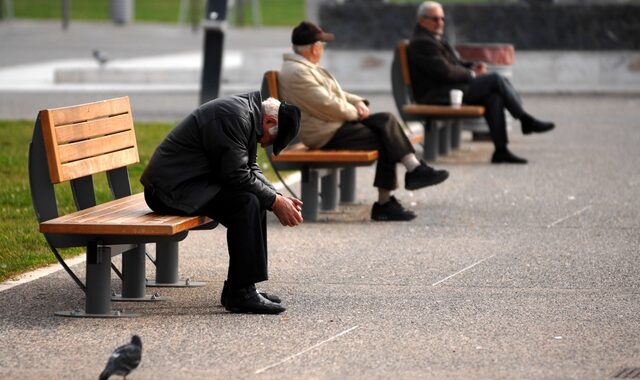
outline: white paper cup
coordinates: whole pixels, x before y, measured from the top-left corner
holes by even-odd
[[[452,89],[451,91],[450,89],[450,102],[453,107],[460,107],[462,104],[463,92],[460,90],[456,89]]]

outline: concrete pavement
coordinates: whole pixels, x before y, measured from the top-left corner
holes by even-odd
[[[611,378],[622,369],[640,367],[640,290],[638,255],[640,244],[640,128],[640,96],[525,96],[525,104],[534,114],[556,121],[558,128],[551,133],[524,137],[515,127],[510,134],[512,151],[531,160],[527,166],[490,166],[491,145],[465,140],[461,149],[434,164],[451,172],[451,178],[439,186],[415,192],[399,190],[396,196],[419,215],[410,223],[372,223],[367,217],[374,198],[372,168],[358,169],[358,204],[341,206],[336,212],[322,214],[322,221],[288,229],[269,218],[270,280],[260,287],[281,296],[289,310],[278,317],[227,314],[217,302],[228,265],[224,229],[191,233],[181,245],[180,276],[209,282],[205,288],[158,290],[172,301],[153,303],[122,303],[114,306],[143,314],[139,318],[113,320],[55,318],[54,311],[83,307],[83,295],[63,271],[0,292],[0,377],[25,379],[96,378],[113,349],[138,333],[144,344],[143,362],[129,379],[202,379],[231,378],[300,379],[598,379]],[[390,97],[380,94],[371,97],[374,111],[393,110]],[[66,95],[30,93],[41,101],[57,102]]]

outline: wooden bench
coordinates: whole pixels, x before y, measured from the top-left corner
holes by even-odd
[[[405,123],[420,121],[424,127],[424,158],[431,161],[436,159],[439,154],[448,154],[450,148],[458,148],[460,144],[460,127],[458,120],[468,118],[477,118],[484,115],[484,107],[480,106],[463,105],[459,107],[445,105],[416,104],[412,91],[410,73],[407,54],[408,41],[404,40],[398,43],[394,51],[391,74],[393,95],[399,114]],[[436,122],[441,120],[446,122],[440,129]]]
[[[270,148],[267,149],[267,156],[276,172],[284,170],[293,170],[301,172],[301,198],[304,202],[302,212],[305,221],[317,221],[319,213],[319,207],[323,210],[332,210],[336,208],[338,203],[337,189],[340,189],[340,203],[355,203],[356,179],[356,168],[360,166],[368,166],[374,163],[378,158],[378,150],[332,150],[310,149],[297,139],[278,155],[274,156]],[[263,97],[273,97],[280,100],[278,85],[278,71],[269,71],[264,74],[261,90]],[[422,135],[413,135],[409,137],[413,144],[422,143]],[[318,202],[321,197],[320,207]]]
[[[122,278],[122,297],[116,296],[112,300],[134,301],[159,300],[157,296],[146,296],[145,261],[145,243],[157,243],[156,258],[157,271],[156,282],[174,287],[173,277],[177,277],[177,244],[187,236],[189,230],[214,228],[217,223],[204,216],[176,216],[155,214],[146,205],[143,194],[131,194],[127,166],[139,162],[137,145],[129,101],[127,96],[98,102],[40,111],[36,121],[29,152],[29,177],[33,203],[39,224],[39,229],[44,235],[52,251],[63,267],[86,294],[85,310],[57,312],[57,315],[80,317],[107,317],[132,315],[112,310],[111,267]],[[57,250],[71,247],[86,247],[86,275],[84,284],[65,263]],[[61,216],[58,205],[56,186],[69,182],[77,211]],[[113,200],[97,204],[93,178],[99,173],[105,173]],[[111,262],[111,257],[123,253],[121,273]],[[171,278],[163,280],[163,274]]]

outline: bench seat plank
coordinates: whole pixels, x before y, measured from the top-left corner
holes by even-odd
[[[378,150],[330,150],[310,149],[300,143],[292,146],[284,150],[277,156],[272,157],[272,162],[292,162],[315,163],[331,162],[334,163],[362,163],[375,161],[378,157]]]
[[[480,117],[484,115],[485,107],[479,106],[463,105],[459,107],[454,107],[446,105],[437,105],[415,104],[408,104],[403,106],[403,112],[415,115],[422,115],[436,117]]]
[[[212,221],[207,216],[190,216],[160,215],[152,212],[146,204],[143,192],[131,196],[122,198],[47,221],[40,224],[40,232],[46,233],[69,234],[116,235],[137,235],[170,236],[202,225]]]

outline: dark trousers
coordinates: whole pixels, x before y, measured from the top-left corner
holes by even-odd
[[[261,206],[259,200],[253,193],[245,192],[236,192],[221,190],[212,200],[196,213],[209,216],[227,228],[227,241],[229,256],[229,263],[227,281],[233,286],[242,286],[268,280],[267,267],[267,245],[266,212]],[[145,190],[145,199],[152,210],[160,214],[180,215],[185,213],[167,206],[160,201],[149,192]]]
[[[346,122],[338,129],[330,141],[321,148],[324,149],[369,150],[378,150],[379,154],[374,182],[374,187],[390,190],[396,189],[398,185],[396,170],[396,165],[405,155],[416,152],[397,119],[391,113],[376,113],[363,120],[356,122]]]
[[[481,105],[485,107],[485,119],[489,127],[493,142],[496,148],[501,148],[506,147],[508,140],[506,128],[506,123],[504,111],[506,108],[514,118],[519,119],[525,114],[520,97],[513,86],[508,79],[497,73],[489,73],[491,74],[481,75],[471,80],[468,85],[468,89],[464,92],[463,102],[472,105]]]

